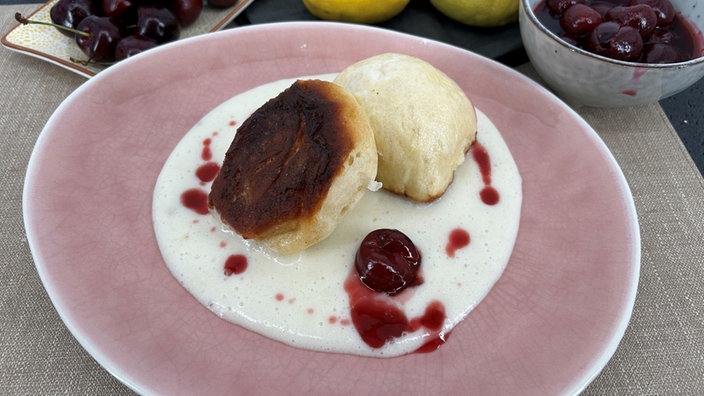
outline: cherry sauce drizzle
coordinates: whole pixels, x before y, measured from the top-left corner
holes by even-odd
[[[344,283],[344,287],[349,297],[351,320],[362,340],[372,348],[380,348],[394,339],[400,337],[405,333],[413,332],[425,327],[431,334],[428,341],[415,352],[429,352],[438,348],[446,339],[447,335],[441,332],[446,317],[444,305],[438,301],[431,302],[426,308],[422,316],[409,319],[405,314],[396,304],[393,297],[373,291],[361,282],[356,272],[352,271]]]
[[[476,141],[472,148],[472,154],[475,161],[478,164],[484,185],[484,187],[480,192],[480,197],[486,205],[495,205],[500,201],[500,196],[497,190],[491,186],[492,177],[491,176],[491,161],[488,153],[484,146],[477,142]]]
[[[445,248],[446,252],[449,257],[455,257],[456,251],[469,245],[471,239],[469,233],[465,230],[461,228],[455,228],[450,232],[447,243]]]

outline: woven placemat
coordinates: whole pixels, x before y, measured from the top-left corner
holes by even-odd
[[[704,297],[704,182],[659,105],[613,110],[579,109],[579,113],[594,127],[612,151],[623,170],[633,192],[641,226],[642,240],[642,269],[639,290],[631,323],[619,348],[611,361],[584,393],[589,395],[704,394],[704,315],[701,310]],[[123,395],[133,393],[96,363],[71,335],[52,306],[36,272],[26,239],[22,217],[22,192],[24,175],[33,145],[48,118],[64,98],[86,80],[82,77],[44,62],[3,48],[0,52],[0,143],[3,149],[1,158],[0,248],[0,394],[24,395],[83,394]],[[15,23],[12,17],[15,11],[30,12],[37,6],[0,6],[0,27],[4,33]],[[520,70],[532,76],[530,65]]]

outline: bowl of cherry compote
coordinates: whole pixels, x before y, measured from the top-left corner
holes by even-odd
[[[519,18],[520,31],[526,53],[538,74],[552,90],[572,106],[619,107],[653,103],[686,89],[704,76],[704,4],[699,0],[521,0]]]

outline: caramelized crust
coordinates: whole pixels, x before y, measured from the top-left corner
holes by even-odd
[[[319,211],[335,179],[343,172],[351,154],[360,139],[356,129],[361,113],[371,136],[366,117],[352,97],[340,97],[342,88],[332,83],[318,80],[300,80],[255,111],[239,128],[227,152],[219,174],[213,183],[209,198],[209,206],[216,209],[223,221],[244,238],[264,238],[288,232],[295,232],[303,223],[310,222]]]

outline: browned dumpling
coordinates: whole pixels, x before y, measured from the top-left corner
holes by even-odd
[[[318,80],[300,80],[255,111],[238,129],[209,195],[209,205],[216,210],[223,222],[244,238],[258,240],[278,253],[289,254],[302,250],[324,239],[330,234],[346,212],[356,204],[377,174],[377,154],[375,142],[367,115],[351,94],[334,83]]]

